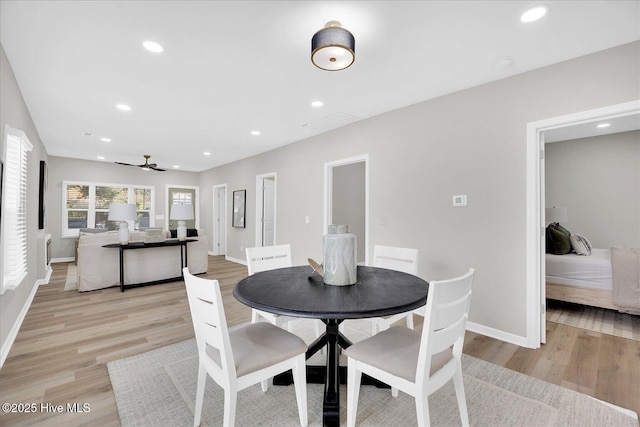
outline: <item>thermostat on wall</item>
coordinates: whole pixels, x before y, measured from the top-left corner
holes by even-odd
[[[454,195],[453,198],[453,206],[455,207],[466,206],[467,204],[467,196],[465,195]]]

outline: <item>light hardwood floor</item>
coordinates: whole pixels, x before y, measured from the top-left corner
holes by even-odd
[[[120,425],[106,365],[109,361],[131,356],[194,337],[184,285],[180,282],[130,289],[123,293],[117,288],[84,293],[63,290],[66,276],[67,264],[54,264],[50,284],[40,287],[8,357],[0,372],[0,402],[36,403],[37,413],[0,413],[0,425],[5,426],[82,426],[116,426]],[[640,342],[547,322],[548,342],[541,349],[531,350],[469,332],[466,336],[464,353],[590,395],[602,400],[640,412]],[[246,267],[227,261],[222,257],[209,256],[209,277],[220,280],[229,326],[249,321],[250,309],[236,301],[232,294],[233,286],[246,275]],[[66,405],[88,403],[91,411],[82,413],[58,413],[42,411],[41,404]]]

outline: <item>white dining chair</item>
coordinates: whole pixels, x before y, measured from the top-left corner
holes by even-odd
[[[247,263],[248,275],[250,276],[256,273],[280,268],[291,267],[292,263],[291,247],[289,243],[280,245],[245,248]],[[252,308],[252,323],[258,322],[260,317],[273,324],[280,327],[286,327],[289,332],[293,332],[293,325],[295,321],[312,321],[315,330],[316,336],[320,336],[322,323],[320,320],[306,319],[300,319],[259,310]],[[267,382],[263,382],[263,392],[267,389]]]
[[[248,274],[250,276],[259,272],[292,266],[292,260],[290,243],[281,245],[245,248]],[[254,323],[258,322],[260,317],[279,327],[283,327],[286,325],[288,330],[291,331],[291,323],[295,318],[280,315],[256,309],[252,309],[252,317],[251,322]]]
[[[362,372],[391,386],[395,397],[399,389],[415,398],[418,426],[428,426],[430,422],[428,396],[452,379],[454,384],[462,425],[468,426],[469,422],[463,383],[461,358],[475,269],[471,268],[466,274],[453,279],[430,282],[422,333],[402,326],[394,326],[347,348],[344,353],[348,358],[347,399],[347,427],[355,426]]]
[[[303,427],[308,425],[305,356],[307,346],[302,339],[278,327],[266,322],[251,324],[229,331],[227,325],[218,281],[193,276],[185,266],[183,271],[190,309],[197,343],[199,364],[194,417],[194,426],[200,425],[207,376],[211,377],[224,391],[224,407],[223,426],[228,427],[234,426],[238,392],[250,386],[266,380],[285,371],[292,370],[300,423]]]
[[[374,250],[372,266],[400,271],[408,274],[417,275],[418,265],[418,250],[416,249],[375,245]],[[390,316],[371,318],[372,326],[372,336],[378,332],[387,329],[395,323],[404,319],[407,325],[410,329],[414,329],[413,316],[414,313],[423,315],[424,306],[415,310]],[[389,286],[394,286],[391,282]]]

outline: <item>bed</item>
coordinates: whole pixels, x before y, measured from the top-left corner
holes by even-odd
[[[612,249],[601,249],[593,248],[589,256],[578,255],[574,253],[560,255],[546,254],[546,297],[551,299],[616,310],[633,314],[640,314],[639,306],[640,302],[640,289],[638,285],[638,277],[640,249],[634,248],[630,249],[616,247]]]
[[[613,303],[612,273],[611,260],[611,250],[593,248],[590,256],[583,256],[572,253],[563,255],[546,254],[546,298],[611,309],[617,309]]]

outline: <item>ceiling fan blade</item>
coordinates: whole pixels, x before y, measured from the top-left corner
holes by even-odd
[[[133,166],[140,166],[138,165],[130,164],[128,163],[118,162],[114,162],[114,163],[122,165]]]
[[[158,168],[150,165],[150,168],[156,171],[167,171],[164,169]]]
[[[157,167],[157,164],[155,163],[148,163],[150,164],[146,164],[146,166],[153,168]]]

